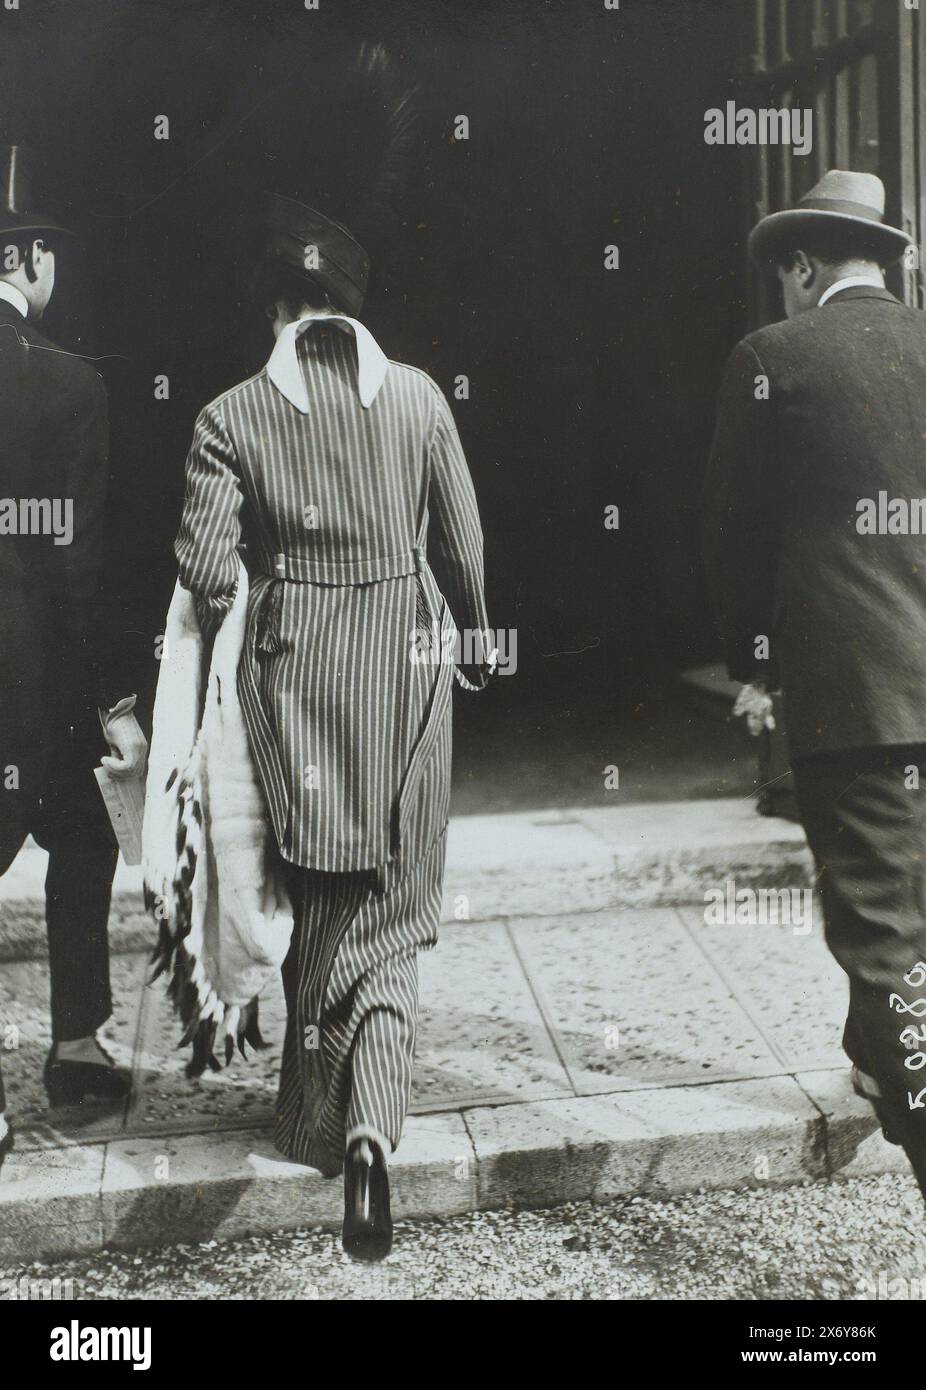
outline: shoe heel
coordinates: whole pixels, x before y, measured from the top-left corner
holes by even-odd
[[[356,1163],[353,1144],[347,1155],[344,1172],[345,1186],[345,1214],[342,1229],[342,1247],[353,1260],[370,1263],[381,1261],[390,1253],[393,1241],[388,1173],[384,1159],[377,1146],[373,1145],[373,1161],[370,1165]]]

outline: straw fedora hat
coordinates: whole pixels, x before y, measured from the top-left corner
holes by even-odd
[[[860,248],[870,249],[884,266],[895,262],[913,242],[909,234],[884,222],[886,201],[884,183],[874,174],[831,170],[791,209],[774,213],[763,218],[752,231],[749,238],[749,251],[759,265],[773,264],[781,248],[798,246],[802,235],[830,226],[857,230]]]

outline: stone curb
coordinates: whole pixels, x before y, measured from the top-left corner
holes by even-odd
[[[411,1117],[391,1170],[395,1219],[446,1217],[471,1211],[549,1206],[572,1200],[643,1196],[672,1198],[693,1190],[787,1184],[905,1170],[902,1152],[885,1144],[868,1107],[853,1094],[845,1072],[824,1072],[509,1105]],[[244,1130],[178,1138],[127,1138],[100,1144],[13,1153],[4,1168],[0,1191],[0,1264],[11,1266],[114,1248],[128,1250],[319,1227],[338,1228],[341,1217],[341,1184],[279,1158],[266,1131]]]

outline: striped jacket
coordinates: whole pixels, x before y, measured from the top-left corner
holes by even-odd
[[[334,872],[377,868],[384,887],[418,862],[446,827],[449,803],[454,632],[486,633],[481,527],[472,483],[449,407],[433,380],[417,369],[390,362],[383,385],[367,410],[358,399],[356,347],[350,335],[317,323],[297,341],[298,360],[308,389],[308,413],[302,414],[274,387],[265,370],[218,398],[199,415],[188,460],[184,512],[176,546],[181,583],[195,595],[203,629],[214,631],[233,601],[242,541],[251,579],[247,633],[237,681],[248,734],[281,853],[293,865]],[[478,688],[486,683],[485,647],[478,644],[465,676]],[[427,560],[429,538],[440,586]]]

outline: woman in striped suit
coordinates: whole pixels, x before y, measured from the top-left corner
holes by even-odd
[[[359,1258],[380,1259],[392,1245],[386,1158],[399,1141],[411,1087],[417,1016],[417,952],[434,944],[441,903],[450,779],[452,683],[481,689],[491,669],[483,588],[482,536],[473,488],[451,414],[442,393],[425,373],[387,360],[357,317],[370,271],[367,257],[346,229],[290,198],[270,198],[267,239],[252,282],[256,302],[272,318],[277,342],[265,369],[207,406],[198,419],[188,460],[185,508],[176,547],[182,584],[193,593],[205,634],[214,633],[235,596],[239,545],[244,541],[251,584],[247,634],[237,682],[250,743],[281,855],[291,866],[296,928],[284,971],[288,1016],[275,1141],[284,1154],[330,1175],[345,1171],[344,1247]],[[429,538],[441,581],[440,588],[426,558]]]

